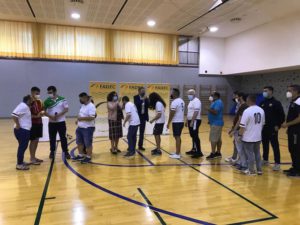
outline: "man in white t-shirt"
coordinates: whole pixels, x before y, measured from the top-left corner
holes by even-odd
[[[91,162],[92,153],[93,147],[93,136],[95,129],[96,108],[94,104],[91,102],[91,98],[87,93],[83,92],[83,93],[79,94],[79,100],[81,104],[82,104],[78,115],[77,122],[78,127],[76,130],[76,143],[78,147],[79,154],[73,159],[79,161],[83,164]],[[87,154],[85,156],[84,153],[84,146],[86,149]]]
[[[18,141],[19,144],[17,154],[17,162],[16,169],[19,170],[29,170],[29,164],[25,163],[24,160],[24,154],[28,146],[30,138],[30,132],[32,125],[32,123],[30,107],[32,103],[32,99],[30,95],[28,95],[23,98],[23,102],[20,103],[13,111],[11,115],[13,120],[15,124],[14,128],[14,132],[15,136]]]
[[[173,100],[171,104],[169,118],[167,126],[168,130],[171,122],[172,122],[173,134],[174,137],[176,141],[176,153],[170,155],[170,158],[176,159],[180,159],[181,157],[180,153],[181,151],[181,136],[182,130],[184,126],[184,113],[185,105],[184,101],[180,98],[180,92],[177,88],[173,88],[175,89],[172,89],[171,98]]]
[[[240,123],[240,127],[239,134],[243,143],[243,148],[246,153],[248,161],[248,169],[241,171],[247,175],[262,175],[262,170],[260,150],[260,145],[262,138],[262,130],[265,123],[265,114],[263,109],[256,105],[256,95],[249,95],[247,98],[247,105],[249,106],[243,113]],[[255,163],[256,165],[256,171],[255,168]]]
[[[48,123],[49,128],[50,150],[50,154],[48,158],[53,159],[55,155],[56,145],[56,139],[57,133],[59,134],[61,145],[61,147],[64,153],[66,159],[70,159],[70,155],[68,151],[68,147],[66,135],[67,135],[66,121],[65,123],[66,118],[65,116],[68,111],[68,104],[65,98],[61,96],[57,95],[57,90],[55,86],[48,86],[47,90],[49,97],[44,101],[45,116],[49,117],[49,125]]]
[[[189,128],[189,133],[192,139],[193,147],[191,151],[185,153],[190,156],[191,154],[192,158],[199,158],[203,157],[203,154],[201,150],[201,147],[199,135],[199,128],[201,124],[201,101],[196,97],[196,93],[194,89],[190,89],[187,94],[188,94],[189,103],[188,105],[187,120],[185,125]]]
[[[125,95],[122,99],[123,106],[125,110],[126,116],[123,124],[124,128],[127,122],[129,123],[127,138],[128,142],[128,152],[123,156],[127,157],[131,157],[135,155],[135,150],[137,139],[137,134],[138,128],[140,124],[140,121],[136,106],[131,102],[130,102],[128,97],[126,96]]]

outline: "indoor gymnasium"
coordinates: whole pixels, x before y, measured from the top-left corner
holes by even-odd
[[[300,0],[0,0],[0,141],[1,145],[0,184],[0,225],[136,225],[231,224],[300,225]]]

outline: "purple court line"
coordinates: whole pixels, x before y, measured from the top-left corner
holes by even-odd
[[[139,206],[146,208],[148,208],[156,212],[158,212],[171,216],[184,220],[185,220],[199,224],[208,225],[215,225],[212,223],[200,220],[190,217],[179,214],[169,211],[146,204],[135,200],[117,193],[103,187],[93,182],[85,177],[79,173],[72,167],[71,167],[65,158],[64,154],[62,154],[62,158],[64,162],[64,163],[69,170],[78,177],[87,183],[100,190],[108,194],[126,201]]]

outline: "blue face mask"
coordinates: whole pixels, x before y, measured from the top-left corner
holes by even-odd
[[[268,92],[263,92],[263,96],[264,98],[268,98]]]
[[[118,100],[118,96],[114,96],[113,99],[115,101],[117,101]]]
[[[188,95],[188,98],[191,102],[194,98],[194,96],[192,95]]]

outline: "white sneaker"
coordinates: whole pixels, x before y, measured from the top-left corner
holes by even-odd
[[[272,169],[274,171],[280,171],[280,164],[276,164],[276,162]]]
[[[248,169],[241,171],[243,174],[250,176],[254,176],[257,174],[254,172],[250,172],[250,170]]]
[[[181,157],[181,155],[175,154],[171,154],[169,157],[173,159],[180,159]]]
[[[232,157],[227,157],[229,158],[225,158],[225,162],[229,162],[230,164],[233,160]]]
[[[257,171],[257,175],[262,175],[264,173],[261,171]]]
[[[263,160],[262,161],[262,166],[268,166],[269,165],[269,161]]]

